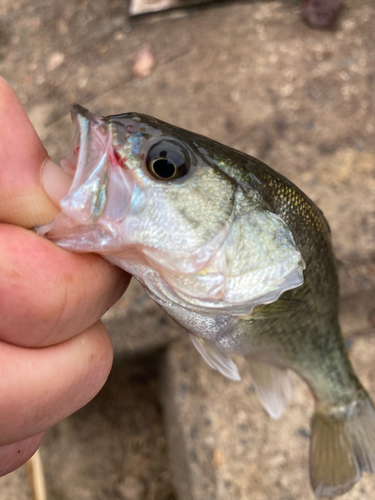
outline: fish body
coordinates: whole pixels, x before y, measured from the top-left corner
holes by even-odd
[[[144,115],[133,113],[104,117],[98,117],[76,104],[72,112],[73,121],[78,125],[71,152],[62,162],[62,167],[74,176],[70,192],[61,202],[62,211],[52,223],[37,230],[63,247],[73,251],[98,253],[135,276],[143,285],[146,291],[167,313],[188,330],[195,346],[210,366],[235,380],[241,378],[229,354],[236,353],[246,356],[257,393],[264,407],[274,419],[283,413],[291,395],[288,371],[293,370],[306,381],[315,399],[310,450],[310,471],[312,486],[317,497],[333,497],[345,493],[358,481],[363,470],[375,471],[375,411],[370,399],[352,369],[341,335],[338,320],[338,281],[329,227],[322,213],[310,199],[290,181],[260,161],[212,140]]]

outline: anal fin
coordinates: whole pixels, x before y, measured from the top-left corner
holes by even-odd
[[[292,394],[292,388],[288,371],[287,369],[279,368],[272,365],[251,360],[250,361],[250,374],[257,394],[263,406],[269,415],[275,420],[280,418],[289,402]]]
[[[218,371],[227,377],[233,380],[239,381],[241,378],[239,374],[238,369],[236,365],[227,353],[221,351],[209,341],[202,339],[191,333],[189,333],[191,339],[193,344],[197,350],[210,367]]]

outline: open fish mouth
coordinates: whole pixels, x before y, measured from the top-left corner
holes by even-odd
[[[72,121],[77,127],[69,153],[61,162],[61,166],[73,179],[69,192],[60,202],[62,212],[50,223],[36,229],[38,234],[46,235],[61,246],[78,251],[102,251],[114,239],[116,231],[115,226],[123,220],[130,206],[134,183],[131,176],[120,163],[113,147],[112,135],[109,127],[102,117],[97,116],[78,104],[73,104],[71,113]],[[97,243],[98,232],[101,234],[99,248]],[[91,245],[84,245],[91,240]]]
[[[124,173],[124,169],[120,164],[113,148],[112,135],[108,126],[101,117],[95,115],[76,103],[72,108],[72,121],[77,127],[70,153],[61,162],[62,168],[68,172],[74,171],[74,179],[70,190],[67,196],[61,200],[61,207],[65,213],[81,224],[95,223],[102,215],[106,220],[110,215],[112,222],[124,217],[126,210],[130,204],[131,194],[130,177]],[[116,192],[122,188],[121,193]],[[117,203],[120,197],[121,203]]]

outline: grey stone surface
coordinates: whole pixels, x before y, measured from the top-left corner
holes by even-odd
[[[294,181],[322,208],[331,226],[336,253],[340,262],[341,320],[355,366],[365,386],[370,389],[373,378],[375,307],[375,54],[375,7],[372,0],[347,0],[336,31],[312,31],[300,21],[298,0],[282,0],[211,4],[207,8],[176,11],[133,20],[131,31],[122,30],[126,21],[124,0],[81,0],[58,2],[47,0],[1,0],[0,5],[0,71],[20,97],[55,162],[67,153],[73,132],[68,113],[71,102],[77,102],[100,114],[140,111],[213,138],[262,159]],[[98,498],[138,500],[171,500],[173,495],[160,412],[161,400],[166,413],[166,431],[171,447],[178,500],[223,499],[312,500],[307,473],[308,425],[312,407],[311,398],[298,380],[291,406],[280,422],[271,422],[256,399],[244,360],[238,359],[243,378],[240,384],[223,379],[221,375],[210,370],[189,344],[181,329],[158,309],[135,282],[120,302],[104,316],[115,344],[116,366],[108,385],[90,405],[49,432],[42,448],[51,500]],[[30,498],[23,468],[0,480],[0,500]],[[150,76],[140,81],[131,70],[138,52],[149,44],[158,62]],[[368,475],[345,499],[367,500],[373,497],[375,478]],[[172,345],[162,361],[162,395],[160,402],[156,385],[160,348]]]
[[[225,500],[229,499],[244,500],[313,500],[314,496],[309,486],[308,461],[309,423],[313,408],[313,399],[306,387],[296,376],[293,382],[294,390],[291,402],[285,413],[279,421],[272,421],[262,408],[254,391],[244,358],[235,357],[243,380],[239,383],[227,380],[218,373],[210,370],[188,342],[173,343],[166,355],[163,380],[166,427],[178,498],[182,500]],[[375,354],[375,328],[368,337],[356,337],[351,340],[351,357],[357,372],[373,398],[375,394],[372,382],[375,372],[373,361]],[[360,482],[350,492],[343,496],[343,500],[369,500],[375,497],[375,477],[365,473]]]
[[[178,338],[185,331],[175,323],[170,317],[163,313],[160,309],[145,293],[141,285],[134,279],[133,279],[125,295],[104,315],[103,320],[111,334],[112,340],[116,354],[129,355],[149,353],[166,346],[173,340]]]
[[[163,428],[158,392],[158,357],[120,357],[116,360],[110,376],[104,388],[97,397],[84,408],[47,432],[41,448],[49,500],[176,500],[173,487]],[[31,500],[25,467],[0,479],[0,500]]]
[[[106,386],[96,398],[83,409],[51,430],[47,435],[42,449],[46,472],[46,480],[50,487],[50,496],[61,500],[82,499],[98,500],[107,499],[130,500],[175,500],[169,466],[158,397],[158,358],[145,358],[121,358],[117,359]]]

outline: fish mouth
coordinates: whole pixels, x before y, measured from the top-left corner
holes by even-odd
[[[60,202],[61,212],[54,221],[37,229],[38,234],[45,235],[60,245],[68,249],[74,249],[80,251],[98,251],[104,247],[112,247],[117,226],[122,222],[129,210],[134,186],[134,182],[131,175],[119,161],[113,145],[113,138],[109,127],[102,116],[97,116],[78,104],[73,104],[71,112],[72,122],[77,126],[69,153],[60,163],[63,170],[67,172],[73,179],[69,192]]]
[[[113,147],[113,139],[109,128],[102,116],[97,116],[78,104],[73,104],[71,113],[72,121],[77,127],[73,140],[70,152],[61,162],[61,166],[65,171],[74,176],[70,191],[60,202],[62,210],[73,219],[82,224],[92,224],[102,219],[103,224],[107,219],[113,222],[122,219],[128,210],[133,189],[133,183],[130,175],[126,173],[123,167],[119,162]]]

